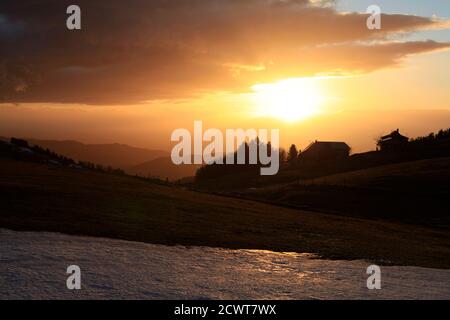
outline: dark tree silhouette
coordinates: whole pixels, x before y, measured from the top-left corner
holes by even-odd
[[[298,152],[297,148],[295,144],[292,144],[289,149],[289,151],[287,157],[287,162],[290,164],[294,164],[297,160],[298,156]]]
[[[269,157],[273,151],[270,141],[266,144],[257,139],[241,144],[233,154],[234,160],[234,165],[230,164],[222,165],[226,163],[226,156],[223,157],[223,164],[218,164],[214,163],[205,165],[198,169],[195,177],[197,182],[208,181],[227,176],[242,176],[242,174],[255,177],[259,176],[261,165],[259,161],[259,155],[257,158],[257,164],[249,164],[250,160],[249,151],[251,146],[256,146],[257,155],[259,153],[259,149],[265,146]],[[239,151],[244,152],[245,156],[245,163],[237,165],[238,155]]]

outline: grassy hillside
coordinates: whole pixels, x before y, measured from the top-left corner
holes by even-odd
[[[191,177],[195,176],[195,172],[201,166],[197,165],[174,165],[170,157],[159,157],[161,158],[154,159],[126,169],[125,169],[127,173],[134,175],[138,175],[144,177],[157,177],[161,179],[177,180],[186,177]]]
[[[94,172],[5,159],[0,158],[0,227],[22,230],[42,230],[94,236],[100,236],[164,244],[202,245],[233,248],[247,248],[318,253],[324,257],[351,259],[362,258],[384,263],[406,264],[433,267],[450,268],[450,236],[448,232],[424,227],[378,221],[372,221],[283,208],[255,202],[205,194],[154,184],[131,177]]]
[[[299,180],[293,183],[281,184],[249,190],[240,193],[241,196],[291,206],[373,219],[385,219],[450,228],[450,174],[450,157],[434,159],[415,161],[377,167],[344,173],[313,179]]]
[[[450,184],[447,182],[450,181],[450,158],[439,158],[435,159],[422,160],[396,164],[388,165],[338,174],[328,176],[304,181],[303,184],[330,185],[335,185],[374,188],[389,190],[410,190],[426,192],[437,191],[446,192],[450,192]]]

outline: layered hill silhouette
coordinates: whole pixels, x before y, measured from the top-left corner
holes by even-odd
[[[144,162],[168,155],[167,151],[139,148],[123,144],[116,143],[112,144],[85,144],[77,141],[67,140],[65,141],[32,139],[26,138],[30,145],[38,145],[43,148],[47,148],[57,153],[71,158],[78,161],[88,161],[96,164],[100,164],[106,166],[110,166],[122,169],[137,165]]]
[[[85,161],[106,166],[120,169],[131,175],[136,175],[144,177],[148,177],[171,180],[171,181],[194,176],[196,171],[200,167],[195,165],[188,165],[178,166],[174,165],[167,151],[139,148],[124,144],[85,144],[77,141],[67,140],[63,141],[53,140],[26,139],[30,145],[37,145],[45,149],[48,149],[57,153],[68,157],[77,161]],[[6,137],[2,140],[9,140]]]

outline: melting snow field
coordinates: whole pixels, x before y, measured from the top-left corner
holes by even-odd
[[[311,254],[279,253],[255,250],[232,250],[196,247],[190,248],[179,246],[173,247],[99,238],[78,237],[52,233],[28,232],[16,232],[0,229],[0,299],[387,299],[450,299],[450,270],[431,269],[415,267],[381,267],[381,290],[368,290],[366,286],[366,269],[370,263],[363,261],[335,261],[315,259]],[[66,270],[69,265],[78,265],[81,269],[82,290],[68,290],[66,286]]]

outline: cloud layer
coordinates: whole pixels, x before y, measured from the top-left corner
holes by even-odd
[[[382,15],[382,31],[371,31],[366,28],[367,15],[355,13],[343,14],[335,11],[332,1],[284,0],[141,0],[77,1],[82,11],[82,31],[70,31],[66,29],[66,8],[72,1],[58,0],[29,0],[23,1],[3,0],[0,4],[0,100],[8,102],[51,102],[101,104],[130,104],[155,99],[180,98],[211,91],[246,91],[252,84],[283,78],[304,76],[330,72],[363,73],[397,65],[406,56],[450,47],[450,43],[424,42],[386,42],[390,36],[423,29],[438,28],[440,23],[430,18],[405,15]]]

